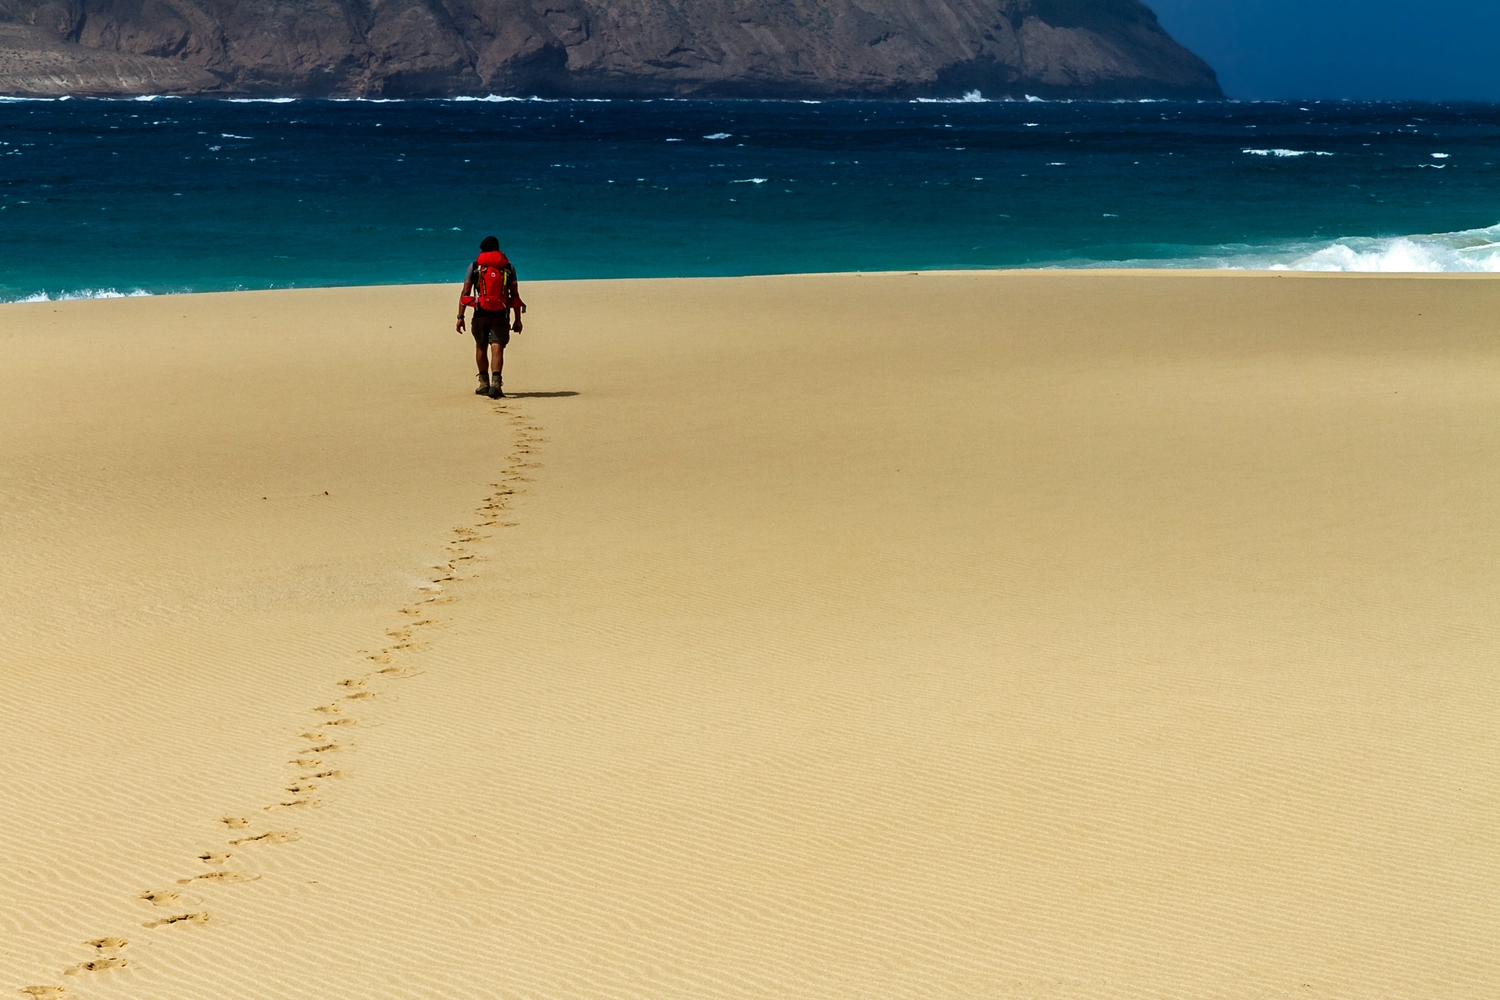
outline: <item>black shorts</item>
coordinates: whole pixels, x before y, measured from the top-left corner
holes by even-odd
[[[471,331],[477,346],[498,344],[502,346],[508,345],[510,334],[509,310],[493,311],[486,311],[475,308],[472,318]]]

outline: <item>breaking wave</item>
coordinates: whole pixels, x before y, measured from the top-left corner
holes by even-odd
[[[1500,273],[1500,224],[1491,227],[1444,233],[1383,237],[1348,237],[1326,242],[1294,241],[1268,246],[1228,246],[1212,248],[1201,254],[1186,254],[1086,264],[1090,267],[1109,267],[1383,273]]]
[[[69,291],[63,291],[52,294],[44,291],[27,294],[11,298],[0,295],[0,302],[34,303],[56,301],[66,301],[86,299],[106,299],[147,297],[153,294],[142,289],[134,289],[124,292],[111,288],[104,289],[84,289]]]
[[[988,99],[983,97],[980,91],[976,89],[964,93],[961,97],[953,98],[914,98],[911,103],[924,104],[954,104],[977,103],[993,103]]]
[[[1487,228],[1448,233],[1390,238],[1367,238],[1339,240],[1285,264],[1273,264],[1271,269],[1315,271],[1382,272],[1465,272],[1500,273],[1500,225]]]
[[[1241,150],[1244,154],[1266,157],[1273,156],[1279,158],[1296,158],[1311,155],[1319,157],[1330,157],[1336,155],[1332,152],[1299,150],[1280,148],[1265,149],[1255,148],[1246,148]]]
[[[453,103],[560,103],[555,99],[549,99],[536,96],[525,97],[489,94],[491,95],[477,96],[462,95],[444,99]]]

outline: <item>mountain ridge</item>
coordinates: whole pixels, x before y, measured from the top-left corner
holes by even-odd
[[[429,97],[488,94],[558,97],[799,98],[879,98],[946,97],[977,89],[988,95],[1111,99],[1222,97],[1213,69],[1167,36],[1148,7],[1136,0],[702,0],[151,0],[0,0],[0,92],[31,95],[171,93],[266,96]]]

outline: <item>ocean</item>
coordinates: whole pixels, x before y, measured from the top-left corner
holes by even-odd
[[[315,100],[135,99],[0,99],[0,301],[221,290],[460,280],[483,235],[497,234],[523,279],[938,269],[1117,266],[1500,272],[1500,106],[1472,104],[986,101],[972,93],[962,101],[859,102],[547,101],[487,98],[396,102]]]

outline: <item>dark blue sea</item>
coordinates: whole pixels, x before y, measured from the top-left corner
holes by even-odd
[[[971,94],[965,101],[908,103],[465,100],[382,102],[303,100],[0,100],[0,301],[104,295],[460,280],[481,236],[496,233],[526,279],[970,268],[1133,266],[1500,271],[1500,106],[1336,103],[1120,103],[986,102]]]

